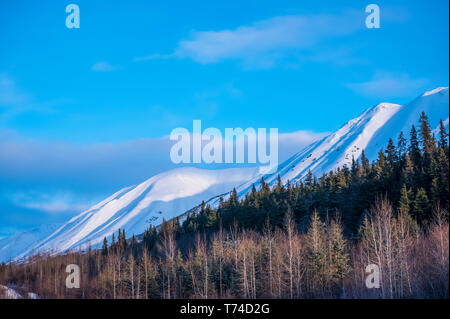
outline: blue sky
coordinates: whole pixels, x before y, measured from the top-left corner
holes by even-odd
[[[288,155],[324,133],[334,130],[372,105],[383,101],[406,103],[424,91],[448,84],[448,1],[376,1],[381,11],[381,29],[366,29],[365,24],[367,1],[135,1],[27,1],[3,1],[0,5],[0,237],[50,220],[59,222],[121,187],[138,182],[172,166],[168,157],[170,144],[165,137],[176,127],[192,128],[192,119],[201,119],[204,127],[275,127],[285,134],[297,132],[295,139],[281,143],[282,155]],[[75,2],[80,8],[80,29],[67,29],[65,6]]]

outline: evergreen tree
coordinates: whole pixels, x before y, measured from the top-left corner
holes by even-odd
[[[223,196],[220,196],[219,203],[219,208],[221,211],[224,207],[224,200]]]
[[[408,190],[405,183],[402,187],[401,190],[401,195],[399,203],[399,211],[406,213],[410,213],[411,203],[410,199],[411,195],[411,190]]]
[[[108,254],[108,244],[107,239],[108,238],[104,237],[103,244],[102,248],[101,253],[103,256],[107,256]]]
[[[439,200],[444,206],[448,208],[449,206],[449,159],[442,147],[440,147],[437,154],[436,164],[438,168],[437,176],[438,180],[439,194]]]
[[[389,137],[388,145],[386,149],[386,158],[388,166],[388,168],[390,171],[391,173],[394,169],[394,165],[397,161],[397,156],[395,147],[392,139],[390,138]]]
[[[408,234],[413,236],[417,236],[419,231],[418,226],[416,221],[412,218],[410,213],[412,208],[411,206],[414,204],[411,199],[413,194],[411,190],[407,189],[404,183],[401,189],[401,195],[399,203],[398,212],[398,221],[403,223],[402,225],[404,229]]]
[[[311,214],[310,226],[307,233],[306,252],[306,258],[308,275],[310,282],[311,290],[317,294],[321,294],[324,283],[326,279],[326,275],[327,271],[326,266],[326,257],[325,234],[325,224],[321,221],[317,211],[314,211],[312,215]]]
[[[381,179],[383,178],[385,174],[386,162],[386,158],[383,152],[383,151],[380,150],[378,153],[378,157],[376,162],[375,165],[375,174],[377,179]]]
[[[238,205],[238,200],[239,202],[238,195],[236,189],[237,188],[233,188],[232,192],[229,199],[229,204],[230,202],[231,207],[237,207]]]
[[[434,171],[436,170],[436,164],[434,160],[433,155],[435,148],[435,141],[434,137],[431,133],[431,130],[429,125],[428,118],[423,111],[419,119],[420,127],[419,131],[420,141],[423,151],[422,164],[422,168],[426,174],[422,174],[420,181],[426,189],[430,189]]]
[[[275,192],[278,194],[282,191],[283,187],[283,185],[281,179],[280,174],[278,174],[277,179],[277,184],[275,188]]]
[[[361,162],[363,170],[364,175],[366,175],[367,174],[370,167],[369,160],[366,158],[364,150],[363,149],[361,156]]]
[[[312,170],[308,170],[307,175],[305,179],[305,186],[310,187],[312,187],[313,181],[313,175],[311,171]]]
[[[440,119],[439,131],[440,131],[439,147],[443,148],[445,150],[448,146],[448,133],[447,133],[444,125],[442,119]]]
[[[417,132],[414,125],[413,125],[411,129],[410,136],[410,144],[409,148],[410,156],[414,166],[417,168],[415,169],[420,171],[421,165],[421,156],[419,146],[419,142],[417,136]]]
[[[428,120],[428,118],[424,112],[422,112],[419,120],[420,128],[419,130],[420,142],[422,146],[424,152],[427,156],[433,152],[435,145],[434,137],[432,135]]]
[[[429,214],[430,206],[428,197],[424,188],[420,187],[417,191],[414,202],[414,205],[413,210],[415,218],[420,222],[422,222]]]
[[[121,248],[125,250],[127,246],[126,238],[125,229],[122,230],[122,235],[120,244]]]
[[[118,250],[121,251],[124,249],[123,244],[122,233],[120,228],[119,227],[118,234],[118,243],[117,241]]]
[[[405,156],[407,149],[407,142],[405,137],[404,136],[403,131],[401,131],[398,138],[397,150],[398,152],[398,158],[401,159]]]
[[[405,161],[402,172],[402,177],[403,181],[408,187],[412,187],[413,186],[414,176],[414,165],[409,155],[406,155],[405,160]]]
[[[337,220],[333,219],[330,224],[328,228],[328,241],[330,265],[329,266],[330,274],[332,282],[334,283],[339,290],[342,290],[342,284],[344,279],[350,271],[349,261],[349,257],[347,251],[347,243],[344,238],[341,223]]]

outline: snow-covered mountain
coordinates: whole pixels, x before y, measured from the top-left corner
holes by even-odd
[[[181,168],[159,174],[136,186],[124,188],[103,201],[78,215],[53,231],[45,228],[31,232],[23,232],[0,241],[0,261],[10,258],[20,258],[38,251],[62,252],[70,249],[81,248],[91,245],[98,248],[104,237],[109,237],[120,228],[125,229],[128,236],[141,233],[150,225],[159,225],[162,221],[181,215],[197,206],[204,200],[213,205],[217,205],[220,194],[228,197],[229,191],[236,187],[239,195],[242,196],[251,189],[252,185],[258,186],[262,177],[270,184],[275,183],[279,174],[285,184],[288,180],[293,183],[304,178],[310,170],[316,176],[345,165],[350,165],[352,158],[359,158],[363,150],[370,161],[375,159],[379,150],[386,146],[389,138],[396,139],[402,130],[407,138],[411,126],[417,123],[420,113],[425,110],[429,118],[432,128],[437,128],[441,118],[448,127],[449,109],[449,88],[438,88],[422,95],[406,105],[383,103],[370,108],[358,117],[350,121],[335,132],[305,148],[280,165],[275,173],[263,175],[258,173],[258,168],[240,168],[221,170],[205,170],[193,168]]]
[[[358,159],[364,150],[366,157],[370,160],[375,160],[380,149],[384,149],[391,137],[395,142],[401,131],[408,138],[412,124],[416,126],[422,110],[427,114],[432,129],[437,130],[441,118],[448,128],[449,111],[449,87],[441,87],[425,93],[406,105],[382,103],[370,108],[358,117],[351,120],[335,132],[301,150],[279,166],[277,171],[271,174],[258,175],[236,189],[240,197],[250,191],[253,184],[257,189],[263,176],[265,182],[272,186],[276,182],[279,174],[284,185],[289,181],[294,183],[305,178],[309,170],[316,176],[320,177],[321,175],[344,165],[350,166],[353,158]],[[213,205],[217,204],[218,200],[214,199],[209,203]]]
[[[33,239],[34,243],[23,249],[23,243],[14,250],[7,250],[10,254],[19,259],[38,251],[51,252],[62,252],[67,250],[89,246],[98,247],[105,237],[109,238],[120,229],[125,229],[127,235],[143,233],[150,225],[160,225],[163,219],[167,220],[177,216],[197,205],[203,200],[208,200],[218,195],[226,193],[235,186],[243,183],[255,176],[258,172],[258,168],[248,168],[213,170],[208,170],[189,167],[184,167],[159,174],[138,185],[124,188],[96,205],[76,216],[40,240],[36,241],[30,236],[24,240]],[[10,257],[2,253],[0,257]],[[29,235],[25,232],[22,237]],[[5,239],[6,244],[9,239]]]

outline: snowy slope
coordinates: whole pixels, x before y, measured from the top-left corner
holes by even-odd
[[[203,200],[207,200],[219,194],[225,193],[235,186],[243,183],[257,174],[257,168],[250,168],[215,170],[204,170],[195,168],[185,167],[159,174],[136,186],[124,188],[103,201],[73,218],[42,240],[16,255],[19,259],[36,251],[60,252],[76,248],[82,248],[87,246],[98,247],[102,242],[104,237],[110,238],[118,229],[125,229],[128,236],[140,234],[151,225],[160,225],[163,219],[167,220],[177,216],[197,205]]]
[[[125,229],[128,236],[141,234],[150,225],[159,225],[163,220],[182,215],[187,211],[193,210],[204,200],[213,206],[218,204],[218,194],[227,197],[231,189],[236,186],[239,197],[250,191],[253,184],[258,187],[262,176],[271,186],[275,183],[279,174],[284,183],[302,180],[310,170],[314,175],[319,176],[344,165],[350,165],[353,158],[359,158],[363,150],[370,161],[375,159],[379,150],[386,146],[389,138],[396,139],[402,130],[407,138],[411,125],[416,124],[421,112],[426,111],[433,129],[437,127],[442,118],[448,127],[449,109],[448,88],[438,88],[421,95],[410,103],[403,106],[397,104],[383,103],[370,108],[358,117],[348,122],[337,131],[305,148],[280,165],[275,173],[263,175],[258,173],[258,168],[215,170],[205,170],[185,167],[159,174],[136,186],[124,188],[103,201],[78,215],[54,231],[47,229],[21,233],[0,241],[0,261],[15,257],[20,258],[31,254],[37,250],[59,252],[91,245],[98,248],[104,237],[108,238],[120,228]]]
[[[444,88],[439,88],[429,91],[418,97],[410,103],[401,108],[398,113],[389,120],[373,137],[371,147],[365,149],[366,155],[371,159],[376,158],[379,147],[376,146],[379,145],[386,146],[389,138],[392,137],[394,141],[402,130],[406,138],[408,139],[412,124],[417,127],[418,120],[421,112],[425,112],[428,117],[432,129],[438,129],[440,120],[441,118],[448,127],[449,111],[449,87]]]
[[[251,190],[253,184],[258,189],[262,176],[269,185],[275,185],[278,174],[285,185],[288,180],[294,183],[305,178],[309,170],[318,177],[325,173],[345,165],[350,166],[353,158],[357,159],[361,156],[363,149],[368,160],[375,160],[380,149],[386,148],[389,138],[396,140],[402,130],[407,139],[412,125],[416,125],[422,110],[427,114],[432,128],[438,128],[440,118],[448,127],[449,109],[449,89],[446,87],[433,90],[425,93],[404,106],[396,104],[382,103],[370,108],[358,117],[351,120],[334,133],[310,145],[280,165],[277,171],[272,174],[261,174],[236,189],[240,197]],[[217,206],[218,200],[214,199],[209,204]]]
[[[25,251],[29,248],[31,244],[39,242],[44,239],[55,231],[56,231],[59,225],[54,224],[50,225],[42,225],[41,227],[25,231],[19,232],[8,237],[0,240],[0,261],[6,261],[10,258],[17,256],[17,253]]]

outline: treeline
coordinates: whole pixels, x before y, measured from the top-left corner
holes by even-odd
[[[242,227],[262,230],[266,217],[270,218],[271,224],[281,227],[286,210],[291,210],[295,220],[304,231],[312,211],[317,210],[322,217],[336,210],[340,212],[347,233],[356,235],[365,214],[379,194],[385,196],[393,203],[395,211],[402,206],[421,224],[430,219],[434,205],[439,202],[443,209],[449,209],[449,158],[448,135],[441,120],[438,139],[432,134],[426,114],[422,113],[419,120],[419,128],[412,126],[408,141],[402,132],[395,143],[391,138],[386,149],[378,153],[378,158],[370,164],[363,151],[360,159],[353,159],[350,167],[345,166],[316,178],[310,172],[304,180],[292,185],[288,182],[285,187],[278,176],[278,182],[272,190],[262,178],[260,190],[253,187],[241,202],[235,189],[226,201],[221,198],[217,210],[202,204],[199,213],[188,216],[182,227],[182,231],[186,233],[217,231],[220,224],[227,229],[236,218]]]
[[[284,185],[280,182],[271,189],[263,180],[261,189],[254,189],[240,201],[235,191],[215,209],[203,204],[197,213],[187,216],[183,223],[176,219],[164,222],[159,229],[152,227],[145,232],[141,241],[134,236],[128,239],[122,229],[109,244],[105,237],[102,249],[83,252],[70,252],[63,255],[37,255],[22,263],[0,264],[0,283],[38,293],[43,298],[448,298],[449,265],[448,198],[448,135],[441,121],[438,139],[432,134],[426,115],[422,113],[419,123],[419,129],[411,128],[409,143],[401,134],[396,144],[390,139],[387,149],[379,153],[378,159],[370,164],[363,154],[360,161],[354,160],[352,165],[327,174],[316,180],[311,174],[301,183]],[[68,264],[78,264],[81,270],[80,289],[67,289],[65,283],[67,275],[65,271]],[[366,282],[374,266],[380,272],[379,288],[368,288]]]

